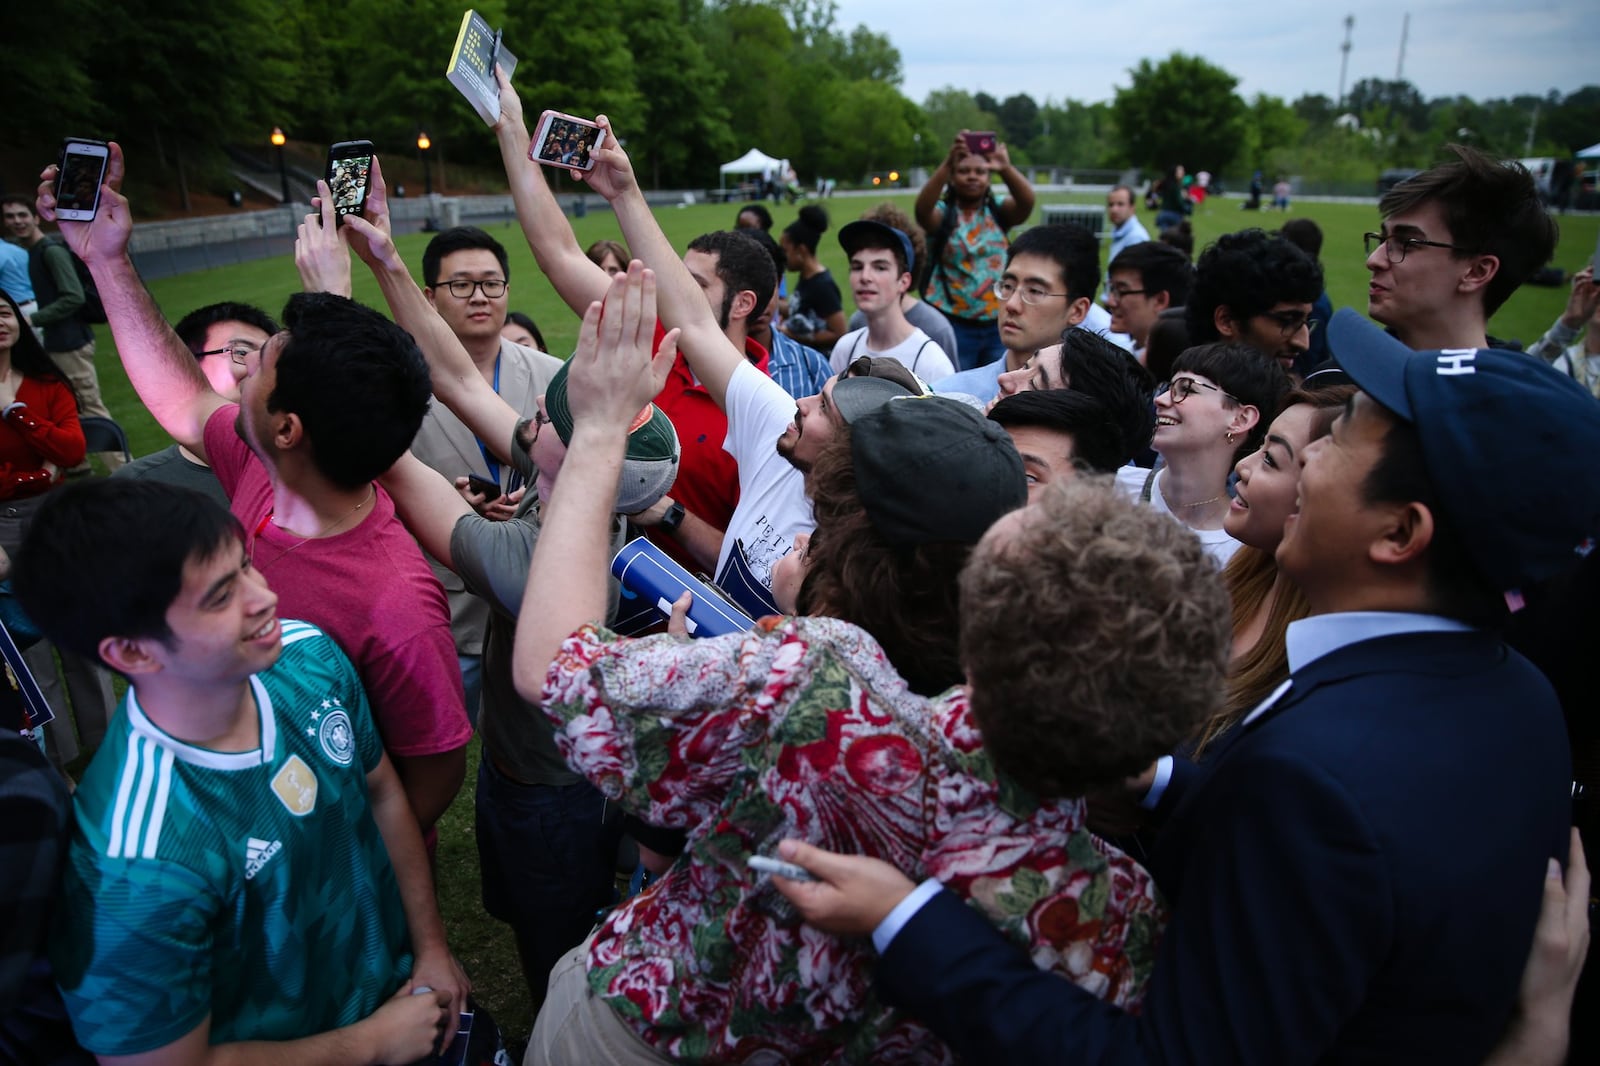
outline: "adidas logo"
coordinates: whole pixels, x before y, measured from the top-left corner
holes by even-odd
[[[246,880],[252,879],[265,865],[272,858],[280,851],[282,846],[279,841],[268,842],[257,838],[249,838],[247,842],[245,876]]]

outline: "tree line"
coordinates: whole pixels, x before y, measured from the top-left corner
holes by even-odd
[[[520,59],[515,81],[529,109],[609,114],[640,161],[642,181],[660,187],[715,185],[718,165],[753,146],[791,160],[803,179],[863,180],[874,173],[937,163],[959,128],[998,130],[1017,161],[1090,168],[1162,170],[1175,162],[1234,176],[1258,169],[1330,180],[1370,180],[1376,168],[1430,163],[1446,141],[1465,140],[1504,155],[1525,155],[1531,128],[1534,154],[1566,154],[1600,131],[1600,87],[1479,103],[1462,97],[1427,100],[1408,82],[1359,81],[1342,106],[1320,95],[1241,98],[1235,76],[1203,59],[1181,54],[1137,63],[1111,102],[1037,101],[1024,92],[1003,99],[946,86],[917,104],[902,93],[902,58],[889,37],[862,26],[842,28],[832,0],[472,0]],[[419,129],[454,162],[495,165],[494,140],[442,75],[463,13],[463,0],[60,0],[15,6],[0,44],[0,61],[14,102],[5,184],[27,187],[21,160],[46,157],[65,133],[118,139],[140,156],[142,174],[183,185],[226,182],[225,145],[262,146],[273,126],[311,144],[366,136],[383,151],[411,153]]]

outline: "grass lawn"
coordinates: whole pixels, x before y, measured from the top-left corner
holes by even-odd
[[[453,947],[475,981],[480,999],[512,1035],[525,1036],[531,1026],[513,949],[505,928],[481,912],[471,806],[478,745],[473,741],[467,784],[441,823],[438,862],[439,895]],[[276,315],[289,295],[298,289],[298,277],[290,257],[207,270],[161,281],[150,286],[164,313],[173,321],[199,306],[225,299],[252,303]],[[1292,215],[1317,220],[1326,236],[1322,259],[1333,304],[1364,309],[1367,277],[1360,233],[1376,227],[1376,209],[1367,205],[1296,203]],[[567,355],[576,341],[578,323],[540,273],[518,227],[509,223],[492,231],[511,252],[512,308],[528,312],[541,327],[554,354]],[[136,456],[165,447],[170,441],[135,397],[118,361],[107,327],[98,327],[100,383],[108,406],[127,430]],[[1564,308],[1567,290],[1524,287],[1517,292],[1489,325],[1494,335],[1532,343]],[[674,246],[681,248],[699,233],[730,226],[738,205],[697,205],[659,210],[657,216]],[[1234,199],[1201,205],[1192,219],[1199,247],[1223,233],[1249,225],[1276,227],[1283,217],[1274,212],[1243,213]],[[1562,218],[1561,239],[1555,263],[1571,272],[1583,266],[1594,248],[1600,218]],[[873,199],[841,198],[827,202],[833,224],[820,249],[822,260],[846,289],[847,262],[834,237],[837,228],[873,204]],[[610,212],[596,212],[573,222],[580,244],[622,236]],[[375,282],[359,261],[355,266],[355,298],[382,308]],[[399,238],[400,250],[418,273],[427,234]],[[1042,195],[1042,203],[1103,202],[1098,196]],[[797,215],[794,207],[774,209],[780,229]],[[910,211],[912,193],[889,196]],[[1140,213],[1148,229],[1154,229],[1152,212]]]

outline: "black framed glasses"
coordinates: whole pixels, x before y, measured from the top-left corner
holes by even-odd
[[[1163,383],[1157,388],[1157,394],[1166,394],[1173,405],[1180,404],[1196,393],[1200,388],[1216,392],[1237,403],[1237,399],[1219,387],[1190,377],[1179,377]]]
[[[1383,246],[1388,260],[1392,265],[1402,263],[1411,249],[1417,247],[1430,247],[1441,248],[1464,254],[1472,254],[1472,250],[1444,242],[1430,241],[1425,239],[1367,232],[1363,236],[1366,254],[1370,257],[1379,244]]]
[[[260,347],[244,342],[236,342],[216,349],[203,351],[197,354],[202,358],[217,355],[227,354],[233,362],[241,366],[245,366],[247,355],[260,351]]]
[[[1106,292],[1107,301],[1120,300],[1128,296],[1145,294],[1147,290],[1122,286],[1112,285],[1107,287]]]
[[[1020,290],[1022,302],[1026,305],[1034,306],[1051,297],[1067,297],[1069,293],[1054,293],[1034,285],[1019,285],[1014,279],[1004,278],[995,286],[996,295],[1004,302]]]
[[[542,407],[537,409],[534,416],[519,423],[516,434],[517,440],[523,451],[530,454],[537,439],[542,426],[551,422],[551,418]]]
[[[1287,340],[1303,328],[1307,329],[1309,333],[1314,333],[1319,323],[1308,314],[1290,311],[1280,311],[1278,312],[1263,312],[1261,316],[1273,322],[1280,331],[1282,339]]]
[[[496,299],[504,295],[508,287],[508,282],[503,279],[489,279],[479,280],[453,279],[443,283],[452,295],[459,299],[470,299],[475,289],[480,289],[486,298]]]

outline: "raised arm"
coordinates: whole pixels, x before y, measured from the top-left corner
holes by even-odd
[[[918,194],[913,208],[918,225],[930,233],[937,230],[942,220],[942,210],[939,205],[944,192],[950,181],[957,163],[967,153],[963,138],[964,130],[957,134],[946,157],[930,176]]]
[[[456,524],[461,517],[476,513],[450,481],[407,451],[379,480],[392,498],[403,524],[427,553],[453,571],[457,569],[452,558],[451,539]]]
[[[1032,213],[1035,203],[1035,194],[1032,186],[1018,169],[1010,162],[1008,148],[1002,143],[998,143],[991,158],[1008,189],[1010,196],[996,208],[995,213],[1002,228],[1008,230],[1024,222]]]
[[[428,363],[434,393],[500,461],[509,461],[508,452],[520,414],[504,401],[481,376],[449,326],[445,324],[416,284],[397,251],[391,235],[385,188],[378,159],[374,157],[370,174],[370,186],[363,217],[348,215],[345,221],[350,247],[371,269],[398,325],[412,334]]]
[[[681,330],[679,346],[693,371],[719,408],[725,408],[725,396],[729,380],[745,356],[722,331],[701,288],[661,230],[638,187],[629,158],[620,147],[605,115],[597,119],[606,131],[606,147],[594,152],[595,168],[587,175],[588,184],[612,204],[631,252],[654,272],[656,301],[663,325]]]
[[[172,330],[144,286],[126,252],[132,226],[129,201],[119,193],[125,170],[120,145],[112,143],[97,215],[90,223],[56,220],[54,186],[58,168],[53,164],[43,171],[37,193],[37,208],[40,218],[56,221],[67,244],[88,266],[96,283],[124,368],[141,401],[173,439],[205,459],[204,430],[208,417],[226,402],[212,390],[193,355]]]
[[[500,86],[500,118],[494,127],[519,220],[539,267],[574,313],[582,315],[590,303],[604,298],[611,280],[604,270],[590,261],[579,246],[569,224],[548,185],[540,165],[529,158],[530,136],[526,128],[521,100],[497,64],[495,72]]]
[[[662,388],[676,355],[676,336],[670,331],[655,354],[651,354],[657,310],[654,277],[636,261],[612,281],[603,316],[599,303],[586,310],[568,384],[568,399],[575,425],[534,552],[515,634],[513,678],[519,694],[530,703],[539,704],[549,666],[567,636],[586,623],[603,621],[607,610],[608,536],[630,423]]]

